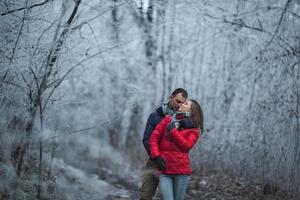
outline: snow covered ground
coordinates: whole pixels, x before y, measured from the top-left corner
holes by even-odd
[[[110,196],[114,196],[123,199],[130,199],[132,194],[125,188],[119,185],[113,185],[108,182],[111,180],[101,180],[98,175],[94,174],[88,174],[82,170],[74,167],[67,164],[62,160],[56,160],[54,166],[55,164],[55,169],[54,169],[56,176],[57,190],[58,194],[62,194],[64,199],[69,200],[81,200],[85,199],[94,200],[104,199]]]

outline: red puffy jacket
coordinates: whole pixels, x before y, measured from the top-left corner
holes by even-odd
[[[149,143],[150,147],[150,155],[152,159],[156,158],[161,155],[166,161],[166,170],[160,173],[167,174],[179,174],[190,175],[191,171],[189,157],[189,151],[194,145],[197,141],[200,135],[200,132],[198,128],[194,128],[181,130],[178,130],[175,128],[172,129],[168,138],[165,133],[166,128],[171,121],[171,116],[168,115],[157,125],[155,129],[152,133],[150,137]]]

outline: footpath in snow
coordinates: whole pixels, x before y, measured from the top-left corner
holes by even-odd
[[[117,175],[109,173],[109,169],[104,168],[100,170],[101,175],[93,175],[87,174],[83,171],[74,167],[60,163],[56,169],[56,173],[58,174],[57,183],[59,187],[59,193],[63,192],[65,199],[79,200],[83,199],[96,200],[116,200],[120,199],[129,200],[139,199],[139,190],[141,182],[134,177],[131,179],[125,179]],[[296,200],[296,198],[289,197],[289,195],[278,187],[267,185],[255,184],[242,178],[234,177],[224,174],[213,172],[207,172],[203,173],[193,174],[186,193],[186,200],[268,200]],[[159,189],[154,199],[157,200],[162,199]]]

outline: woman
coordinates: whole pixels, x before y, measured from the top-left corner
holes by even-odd
[[[203,129],[203,112],[197,101],[193,100],[189,100],[182,104],[178,110],[180,113],[190,113],[186,115],[181,115],[181,120],[177,118],[178,121],[174,121],[170,115],[166,116],[156,127],[151,135],[149,143],[150,145],[150,152],[151,158],[155,160],[160,170],[160,185],[163,197],[164,200],[183,200],[191,171],[189,159],[189,151],[197,141],[201,133],[201,129]],[[189,120],[193,122],[194,126],[186,128],[184,121]],[[189,116],[187,120],[185,116]]]

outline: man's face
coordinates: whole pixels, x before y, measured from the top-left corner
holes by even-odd
[[[172,111],[177,111],[180,105],[184,103],[185,103],[186,99],[186,98],[183,97],[181,93],[176,94],[178,95],[173,96],[171,95],[169,99],[169,105],[170,109],[174,110]]]

